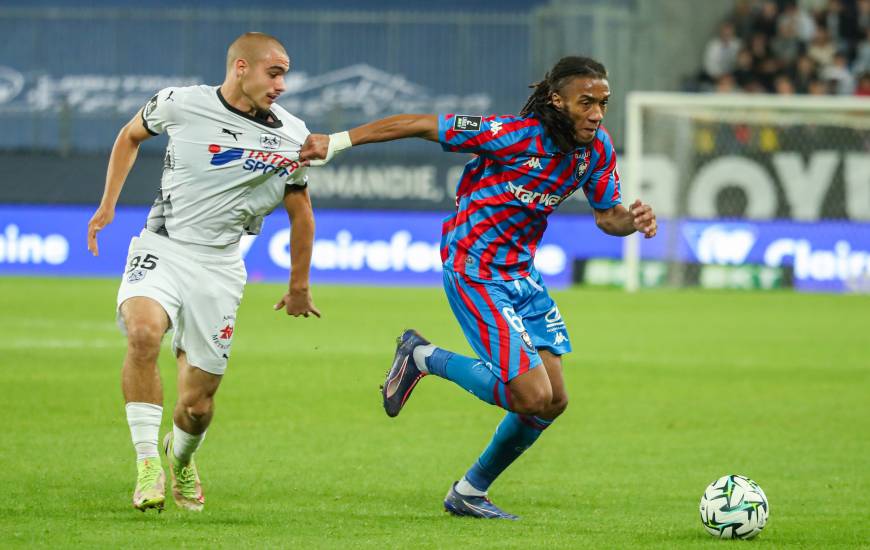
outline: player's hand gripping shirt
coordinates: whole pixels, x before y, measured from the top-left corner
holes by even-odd
[[[243,232],[258,233],[264,216],[281,203],[286,185],[307,186],[306,170],[298,163],[298,152],[309,133],[304,123],[276,104],[272,108],[270,121],[255,118],[228,105],[214,85],[162,89],[143,107],[142,116],[147,131],[155,135],[165,132],[169,135],[160,192],[148,216],[147,226],[149,230],[167,235],[174,240],[204,245],[220,246],[238,242]]]
[[[472,116],[451,114],[439,116],[439,139],[445,151],[471,153],[479,155],[465,166],[456,191],[457,212],[444,220],[440,253],[446,268],[483,280],[509,280],[527,277],[533,272],[535,251],[547,226],[547,216],[580,187],[593,209],[608,209],[621,203],[615,152],[609,134],[600,126],[592,143],[563,154],[546,134],[538,119],[533,116]]]

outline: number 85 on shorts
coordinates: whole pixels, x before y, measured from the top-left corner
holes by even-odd
[[[125,274],[127,283],[134,284],[144,279],[148,272],[154,270],[157,266],[158,256],[151,254],[138,255],[130,256]]]

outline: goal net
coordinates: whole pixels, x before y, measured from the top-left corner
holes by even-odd
[[[772,288],[793,286],[801,290],[860,291],[870,290],[870,99],[859,98],[657,93],[636,92],[629,95],[622,197],[627,206],[637,197],[652,205],[659,219],[659,235],[649,241],[636,234],[624,241],[622,278],[627,290],[653,286],[724,288]]]

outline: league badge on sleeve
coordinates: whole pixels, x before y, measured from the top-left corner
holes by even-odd
[[[143,113],[144,117],[148,117],[154,110],[157,106],[158,98],[158,94],[155,94],[147,103],[144,108]]]
[[[456,131],[480,131],[482,124],[482,116],[455,115],[453,130]]]

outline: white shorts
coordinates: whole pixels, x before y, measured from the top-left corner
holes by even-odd
[[[140,235],[131,240],[125,270],[117,297],[117,320],[122,332],[127,333],[120,310],[121,303],[132,297],[147,297],[159,302],[170,318],[174,333],[172,342],[173,352],[186,351],[188,363],[214,375],[223,375],[226,369],[234,330],[236,312],[241,300],[246,280],[246,271],[237,245],[221,248],[181,243],[144,229]]]

